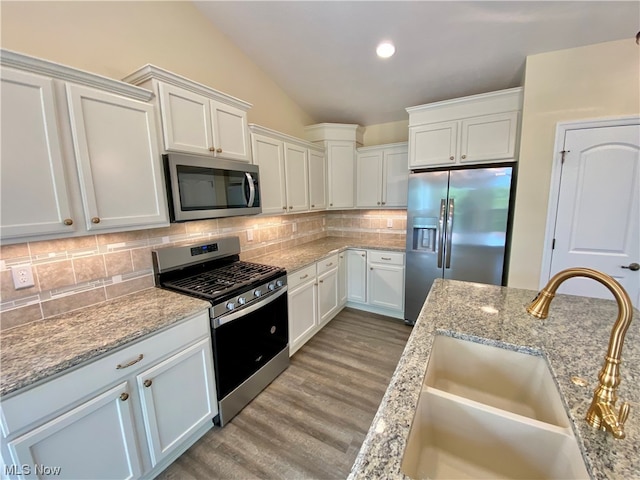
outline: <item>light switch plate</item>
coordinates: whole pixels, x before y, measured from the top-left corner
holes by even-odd
[[[12,266],[11,270],[15,289],[17,290],[20,289],[32,287],[34,286],[34,281],[32,269],[31,265],[25,264],[21,265]]]
[[[387,228],[392,228],[393,226],[393,220],[392,218],[388,218],[387,221]]]
[[[250,229],[246,231],[247,237],[247,241],[249,242],[253,241],[253,231]]]

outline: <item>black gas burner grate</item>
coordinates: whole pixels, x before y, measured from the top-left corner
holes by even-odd
[[[241,261],[237,261],[208,271],[203,272],[187,277],[164,282],[163,286],[206,298],[213,299],[230,290],[240,288],[250,283],[259,281],[273,274],[282,271],[279,267],[264,265]]]

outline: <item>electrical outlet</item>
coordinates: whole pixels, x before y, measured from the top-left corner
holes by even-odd
[[[393,226],[393,220],[392,218],[388,218],[387,221],[387,228],[392,228]]]
[[[250,229],[246,231],[247,237],[247,241],[249,242],[253,241],[253,231]]]
[[[34,281],[32,269],[31,265],[26,264],[24,265],[18,265],[11,268],[15,290],[32,287],[34,286]]]
[[[292,223],[292,231],[295,232],[297,231],[297,223],[293,222],[295,223]]]

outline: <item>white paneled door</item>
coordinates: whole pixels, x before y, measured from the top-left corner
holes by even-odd
[[[561,180],[554,237],[555,245],[552,255],[550,277],[561,270],[572,267],[586,267],[601,271],[615,278],[627,291],[636,307],[640,307],[640,270],[636,269],[640,261],[640,125],[618,126],[569,130],[565,133],[565,156],[561,174]],[[563,293],[611,299],[611,294],[604,286],[590,279],[574,278],[563,283],[558,292]]]

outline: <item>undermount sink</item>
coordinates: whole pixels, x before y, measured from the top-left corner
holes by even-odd
[[[503,348],[437,335],[434,340],[423,387],[402,461],[402,471],[411,478],[452,479],[499,478],[588,479],[589,476],[554,381],[544,358]]]

